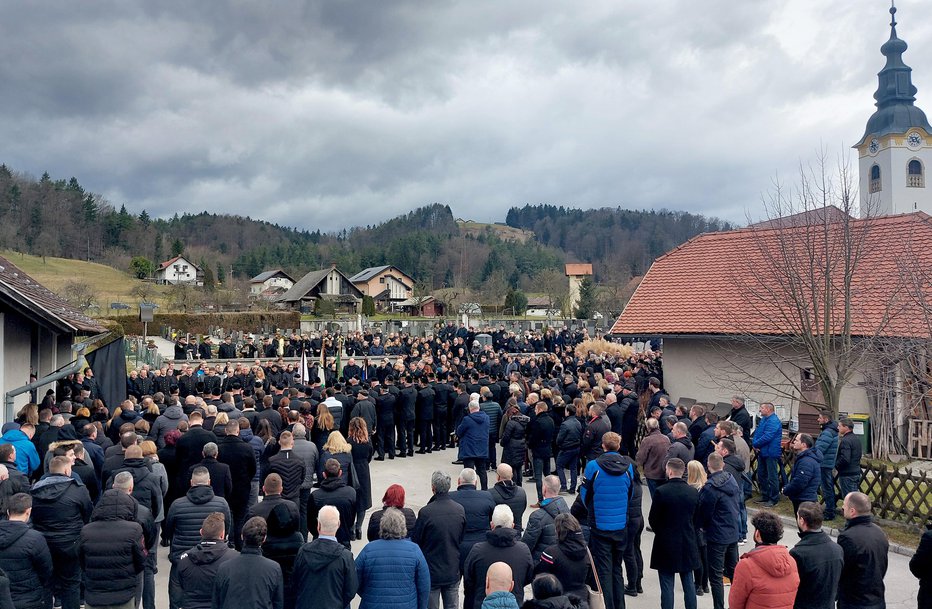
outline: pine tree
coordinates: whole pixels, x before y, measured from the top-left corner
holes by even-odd
[[[139,214],[139,220],[143,227],[146,228],[150,225],[151,219],[149,215],[145,209]]]
[[[595,304],[595,287],[591,277],[587,276],[581,281],[579,291],[579,299],[574,316],[578,319],[590,319],[594,312]]]
[[[184,250],[184,243],[178,237],[172,241],[171,248],[172,257],[180,256]]]

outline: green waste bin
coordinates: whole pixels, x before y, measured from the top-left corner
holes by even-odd
[[[859,438],[862,446],[863,454],[867,455],[871,453],[871,434],[870,419],[869,415],[858,414],[854,414],[849,417],[852,421],[854,425],[853,433]]]

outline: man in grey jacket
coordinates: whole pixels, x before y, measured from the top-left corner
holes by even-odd
[[[306,467],[304,480],[300,487],[299,498],[299,532],[306,540],[307,536],[307,508],[314,481],[314,477],[319,459],[319,455],[316,445],[307,439],[307,432],[303,424],[297,423],[292,430],[294,445],[292,450],[294,455],[302,460]]]

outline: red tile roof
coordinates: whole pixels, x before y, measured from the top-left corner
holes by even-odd
[[[576,263],[570,263],[565,265],[565,274],[568,276],[593,275],[592,264]]]
[[[850,275],[853,334],[861,336],[931,336],[927,308],[919,301],[932,299],[932,237],[932,216],[920,212],[843,223],[757,227],[700,235],[655,260],[613,327],[611,332],[628,335],[735,334],[794,334],[806,323],[838,333],[841,321],[839,313],[824,320],[819,306],[807,307],[807,315],[800,315],[793,302],[823,302],[826,292],[838,303],[844,293],[845,264],[839,252],[850,251],[857,260]],[[846,250],[842,244],[847,225],[852,242],[862,244]],[[831,289],[825,289],[826,278],[830,278]],[[786,267],[794,267],[798,271],[786,273]],[[923,300],[912,295],[924,293]]]

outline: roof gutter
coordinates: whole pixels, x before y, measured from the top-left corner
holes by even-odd
[[[81,367],[85,362],[84,355],[88,348],[113,334],[108,331],[94,336],[80,343],[73,345],[72,349],[77,352],[75,360],[65,367],[57,370],[48,375],[33,382],[11,390],[4,394],[3,420],[8,422],[13,420],[14,398],[18,395],[28,392],[80,371]]]

